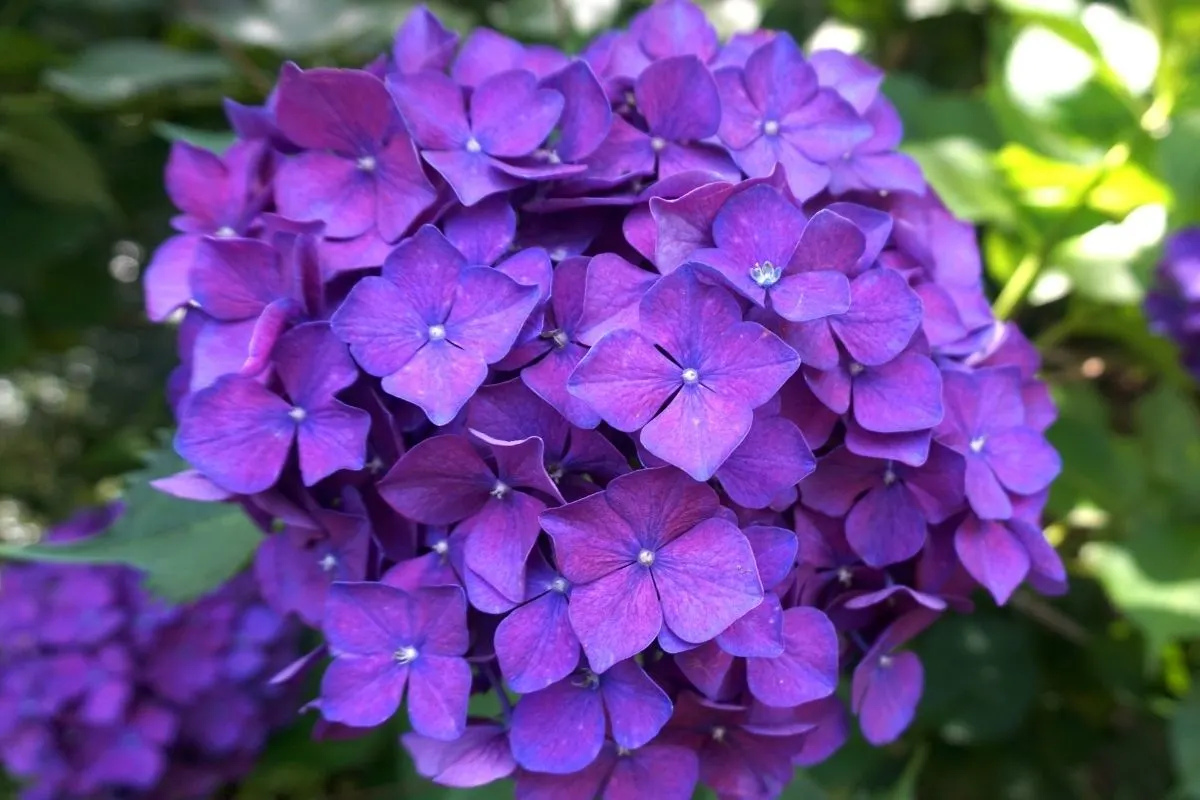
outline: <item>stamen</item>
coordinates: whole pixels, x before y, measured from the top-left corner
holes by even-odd
[[[298,423],[304,421],[307,416],[306,410],[298,406],[294,407],[288,412],[288,416],[294,421]]]
[[[435,324],[428,327],[428,336],[431,341],[443,341],[446,337],[446,330],[443,324]]]
[[[665,148],[667,143],[662,137],[653,137],[651,140],[651,146],[655,153],[662,152]]]
[[[404,646],[395,651],[393,657],[395,661],[402,665],[408,664],[415,660],[419,654],[416,648],[411,646]]]
[[[503,481],[497,480],[489,494],[496,499],[502,499],[511,491],[511,487],[504,483]]]
[[[687,368],[682,371],[681,377],[685,384],[695,385],[699,380],[698,371],[694,368]]]
[[[986,444],[986,436],[979,436],[972,439],[969,443],[970,450],[975,453],[980,453]]]
[[[655,561],[655,553],[648,549],[642,549],[638,555],[638,562],[645,567],[649,567],[653,565]]]
[[[377,166],[377,160],[372,156],[369,155],[360,157],[357,161],[357,166],[359,170],[366,172],[371,172],[375,170]]]
[[[776,284],[782,278],[782,269],[775,266],[771,261],[755,262],[749,272],[750,276],[759,287],[764,288],[768,288]]]
[[[482,150],[482,144],[475,138],[470,136],[465,145],[465,149],[471,153],[480,153]]]
[[[556,577],[551,583],[549,589],[556,592],[565,593],[568,587],[568,583],[564,577]]]
[[[780,125],[778,121],[774,120],[766,120],[763,124],[763,133],[769,136],[774,136],[778,134],[780,129]]]
[[[711,728],[711,736],[714,741],[719,742],[723,742],[727,733],[727,729],[723,726],[718,725]]]
[[[851,362],[848,367],[848,370],[851,376],[857,376],[861,374],[865,369],[863,365],[856,362]]]
[[[214,235],[219,238],[232,238],[237,235],[236,231],[231,226],[222,226],[216,231]]]
[[[886,654],[879,657],[878,662],[880,667],[885,669],[891,667],[894,661],[891,655]]]
[[[445,540],[440,540],[432,544],[432,550],[439,555],[445,555],[448,551],[448,542]]]
[[[337,566],[338,562],[337,558],[332,554],[326,554],[318,563],[322,570],[326,572],[330,572]]]
[[[837,580],[844,586],[848,586],[852,583],[853,575],[852,571],[848,568],[843,566],[837,569]]]

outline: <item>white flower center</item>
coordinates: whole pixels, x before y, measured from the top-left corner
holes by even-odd
[[[655,556],[654,552],[648,549],[642,549],[638,555],[638,562],[645,567],[649,567],[653,565],[655,561]]]
[[[550,584],[549,589],[556,592],[563,593],[567,590],[568,584],[565,578],[561,577],[557,577]]]
[[[428,336],[431,341],[443,341],[446,337],[446,330],[443,324],[435,324],[428,327]]]
[[[480,153],[482,149],[481,143],[474,137],[470,137],[467,141],[465,147],[468,152],[473,153]]]
[[[719,742],[723,742],[725,738],[727,730],[724,726],[716,725],[711,730],[711,736],[714,741]]]
[[[551,261],[557,263],[562,261],[567,258],[568,254],[565,248],[561,247],[557,247],[551,250],[550,250],[548,254]]]
[[[883,481],[885,485],[889,486],[895,483],[897,479],[897,476],[890,463],[885,470],[883,477]]]
[[[749,273],[751,278],[760,288],[768,288],[776,284],[782,278],[782,269],[775,266],[771,261],[755,262]]]
[[[375,170],[377,166],[377,162],[374,156],[369,155],[360,157],[357,161],[357,166],[359,170],[366,172],[371,172]]]
[[[445,540],[439,540],[432,545],[432,550],[439,555],[445,555],[448,551],[448,542]]]
[[[881,656],[878,661],[880,667],[885,669],[891,667],[893,663],[893,658],[889,655],[886,654]]]
[[[651,146],[655,153],[660,152],[665,149],[667,143],[666,140],[660,137],[653,137],[651,140]]]
[[[780,125],[778,121],[774,120],[766,120],[763,124],[763,132],[769,136],[774,136],[778,134],[780,129]]]
[[[696,384],[699,380],[698,371],[694,368],[685,368],[681,375],[682,380],[687,384]]]
[[[970,450],[975,453],[980,453],[986,444],[986,436],[979,436],[972,439],[969,443]]]
[[[511,487],[504,483],[503,481],[497,480],[489,494],[496,499],[502,499],[511,491]]]
[[[851,376],[857,376],[861,374],[865,369],[863,365],[856,362],[851,362],[848,367],[848,370]]]
[[[337,558],[332,554],[326,554],[318,563],[322,570],[326,572],[330,572],[337,566],[338,562]]]
[[[298,406],[291,408],[287,415],[297,423],[305,420],[307,416],[306,410]]]
[[[842,566],[837,571],[837,578],[840,583],[845,586],[848,586],[852,583],[853,575],[849,568]]]
[[[219,238],[232,238],[237,235],[235,230],[229,226],[223,226],[217,230],[214,235]]]
[[[408,664],[415,660],[419,654],[416,648],[411,646],[404,646],[395,651],[393,657],[395,661],[402,665]]]

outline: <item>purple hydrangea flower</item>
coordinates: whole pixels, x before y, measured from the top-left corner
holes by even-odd
[[[1184,366],[1194,375],[1200,375],[1200,347],[1196,346],[1200,338],[1200,316],[1197,312],[1197,302],[1200,298],[1200,228],[1191,227],[1179,230],[1168,239],[1156,271],[1156,284],[1146,299],[1146,312],[1153,329],[1176,342],[1181,349]]]

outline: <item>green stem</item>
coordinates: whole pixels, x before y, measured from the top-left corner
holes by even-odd
[[[1090,196],[1113,172],[1126,164],[1131,154],[1130,144],[1123,140],[1111,146],[1096,166],[1090,179],[1076,194],[1065,211],[1042,239],[1040,246],[1025,255],[993,304],[993,311],[997,318],[1002,320],[1010,318],[1024,301],[1043,270],[1049,257],[1065,237],[1073,220],[1086,209]]]

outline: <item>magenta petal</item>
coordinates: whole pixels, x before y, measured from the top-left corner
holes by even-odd
[[[716,641],[712,641],[674,655],[675,664],[696,689],[713,700],[727,697],[729,693],[729,686],[740,674],[733,671],[735,657],[721,649]],[[742,687],[738,686],[736,691],[740,692]]]
[[[428,340],[428,325],[412,308],[407,295],[392,282],[383,278],[370,276],[358,282],[330,321],[332,329],[339,339],[348,344],[355,360],[369,374],[377,376],[389,375],[404,366]]]
[[[442,340],[430,342],[414,354],[412,358],[395,372],[385,377],[382,382],[383,389],[393,396],[413,403],[421,408],[435,425],[445,425],[451,422],[488,375],[488,366],[481,357]]]
[[[570,626],[567,611],[568,605],[565,593],[552,590],[512,612],[502,620],[496,630],[494,647],[502,674],[512,691],[524,694],[540,690],[564,678],[577,667],[580,652],[578,639]]]
[[[254,380],[233,376],[220,379],[214,385],[193,395],[184,407],[175,441],[176,450],[193,466],[219,486],[234,493],[249,494],[265,490],[275,483],[287,457],[297,424],[290,416],[292,406]]]
[[[711,478],[742,442],[751,428],[754,412],[744,404],[701,386],[684,386],[663,412],[644,426],[640,442],[650,453],[683,470],[700,482]]]
[[[896,740],[911,723],[923,690],[924,671],[919,658],[911,651],[867,658],[855,669],[852,688],[853,706],[864,736],[872,745],[881,746]]]
[[[465,112],[462,89],[452,79],[436,71],[423,71],[412,74],[388,76],[388,87],[399,109],[409,131],[420,148],[438,151],[458,149],[464,145],[470,134]]]
[[[778,596],[768,593],[761,604],[747,613],[718,636],[715,641],[721,650],[734,656],[774,658],[784,654],[783,625],[783,613]]]
[[[784,491],[796,485],[816,468],[816,460],[799,430],[793,423],[783,417],[756,416],[748,434],[717,471],[716,476],[722,487],[734,502],[747,508],[766,508]]]
[[[793,322],[806,322],[826,317],[835,317],[844,314],[851,305],[851,285],[842,273],[831,270],[819,270],[808,272],[786,275],[770,291],[772,307],[781,317]]]
[[[796,533],[790,529],[763,525],[754,525],[744,529],[744,534],[750,543],[764,588],[769,591],[783,582],[796,565],[799,544]]]
[[[774,707],[792,707],[828,696],[836,690],[838,678],[838,638],[833,625],[825,614],[813,608],[798,607],[784,611],[784,654],[775,658],[752,658],[747,661],[747,678],[751,693],[766,705]]]
[[[472,153],[465,150],[441,151],[425,150],[422,154],[425,160],[446,179],[463,205],[472,206],[490,196],[517,188],[525,182],[520,178],[514,177],[496,168],[491,159],[482,153]]]
[[[472,724],[467,726],[462,736],[453,742],[446,742],[413,733],[406,733],[401,738],[412,759],[418,774],[441,785],[459,788],[475,788],[509,776],[516,767],[508,743],[507,733],[500,725],[486,724]]]
[[[990,592],[998,604],[1004,604],[1027,575],[1030,568],[1029,555],[1020,541],[1003,523],[978,520],[968,515],[955,533],[955,550],[967,572]]]
[[[297,427],[297,443],[302,477],[305,484],[310,486],[342,469],[355,470],[361,469],[366,461],[367,437],[371,422],[370,416],[367,412],[333,400],[329,405],[307,412],[305,418]]]
[[[382,724],[392,717],[399,707],[409,673],[409,667],[398,664],[390,652],[378,655],[336,658],[328,667],[321,682],[320,710],[325,719],[356,727],[370,728]]]
[[[396,122],[396,107],[382,81],[369,73],[359,70],[322,68],[302,70],[289,63],[282,69],[275,107],[275,115],[281,131],[288,139],[301,147],[316,150],[331,150],[350,155],[361,155],[363,150],[382,140]]]
[[[540,518],[541,525],[554,541],[555,559],[564,576],[573,583],[590,583],[635,562],[640,548],[639,537],[629,523],[612,508],[604,495],[595,494],[543,513]],[[604,531],[604,536],[595,535],[597,530]]]
[[[656,737],[671,717],[672,704],[666,693],[651,679],[633,659],[614,664],[600,679],[600,690],[611,725],[612,737],[619,746],[630,749],[642,747]]]
[[[846,518],[846,535],[848,543],[868,566],[884,567],[904,561],[916,555],[924,544],[927,528],[925,516],[906,487],[899,482],[877,486],[860,499]]]
[[[697,754],[689,748],[670,744],[653,744],[617,758],[603,796],[605,800],[638,800],[650,796],[656,800],[690,800],[696,788],[699,774],[699,764]]]
[[[187,303],[191,298],[190,276],[197,247],[202,240],[199,236],[185,234],[169,237],[156,249],[145,272],[143,282],[147,314],[152,321],[159,322],[164,320],[174,311]]]
[[[437,199],[437,192],[427,178],[412,142],[407,135],[400,133],[391,138],[387,145],[377,153],[375,171],[376,181],[377,223],[380,234],[389,242],[395,241],[409,231],[413,224]]]
[[[585,354],[585,349],[573,343],[568,343],[561,348],[554,348],[540,361],[522,370],[521,379],[531,390],[561,413],[570,423],[582,428],[595,428],[601,421],[601,417],[586,403],[569,392],[567,386],[569,377]]]
[[[619,330],[606,335],[585,355],[568,380],[569,391],[592,408],[607,422],[619,430],[629,432],[636,431],[650,421],[673,391],[682,384],[679,368],[655,349],[654,345],[638,333],[631,330]]]
[[[577,340],[586,345],[593,345],[605,334],[620,328],[637,328],[638,310],[642,297],[659,276],[635,266],[617,254],[603,253],[592,258],[588,264],[582,312],[578,325]]]
[[[257,316],[273,301],[287,296],[290,288],[287,277],[280,265],[277,251],[266,243],[251,239],[234,238],[228,239],[206,237],[196,245],[190,278],[191,294],[208,315],[223,321],[237,321]]]
[[[599,81],[585,60],[579,59],[543,80],[542,85],[559,92],[566,101],[560,122],[561,135],[554,149],[565,162],[577,162],[592,154],[604,140],[611,128],[613,116],[609,102]]]
[[[508,352],[525,322],[537,303],[539,293],[536,287],[521,285],[497,270],[485,267],[470,267],[462,271],[455,289],[455,299],[445,324],[447,339],[455,345],[481,355],[487,363],[493,363],[503,358]]]
[[[913,353],[907,353],[882,366],[869,368],[853,380],[854,417],[865,430],[880,433],[896,433],[931,429],[941,421],[943,415],[941,375],[937,367],[929,358]]]
[[[510,732],[513,758],[522,766],[533,771],[554,774],[569,774],[584,768],[595,760],[603,745],[605,730],[605,717],[601,693],[595,688],[577,685],[569,678],[540,691],[522,697],[514,709]],[[571,735],[563,735],[567,725]]]
[[[752,551],[746,538],[734,525],[722,519],[709,519],[658,550],[653,566],[654,580],[661,598],[663,620],[675,634],[690,642],[701,643],[710,640],[762,601],[763,593]]]
[[[832,327],[853,358],[864,365],[880,365],[892,360],[906,347],[919,326],[921,318],[921,301],[899,273],[885,268],[868,269],[850,284],[851,303],[847,312],[831,320]]]
[[[470,666],[461,658],[421,654],[409,666],[408,714],[414,730],[422,735],[441,740],[453,740],[461,736],[465,727],[472,679]]]
[[[593,671],[603,673],[615,663],[633,657],[650,645],[661,630],[663,615],[650,571],[640,564],[634,563],[593,582],[573,587],[569,607],[569,617]]]

